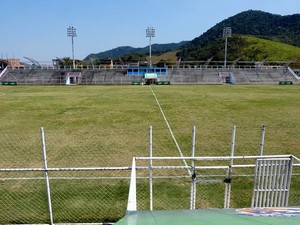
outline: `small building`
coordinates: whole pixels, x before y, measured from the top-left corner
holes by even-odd
[[[12,69],[24,69],[25,67],[24,65],[20,63],[20,59],[12,58],[8,58],[10,59],[0,59],[0,64],[1,70],[5,68],[6,67],[8,67]]]
[[[76,85],[80,83],[81,77],[81,72],[69,72],[68,74],[67,72],[66,81],[66,85]]]
[[[127,76],[140,76],[144,77],[146,73],[155,73],[160,76],[164,76],[167,75],[167,68],[165,67],[128,67],[127,70]]]
[[[146,86],[147,85],[156,84],[157,82],[157,73],[145,73],[144,77],[145,81]]]

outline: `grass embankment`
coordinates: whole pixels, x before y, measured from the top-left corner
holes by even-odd
[[[257,60],[277,61],[281,61],[300,62],[300,48],[296,46],[291,45],[280,42],[273,41],[255,37],[251,36],[242,36],[246,43],[246,46],[242,47],[239,51],[241,55],[241,56],[248,57],[248,59]]]
[[[173,65],[177,63],[177,57],[176,55],[177,51],[172,51],[164,53],[157,55],[153,55],[152,58],[153,63],[156,64],[161,61],[163,61],[169,64],[172,64]]]

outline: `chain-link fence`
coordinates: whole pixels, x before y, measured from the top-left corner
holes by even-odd
[[[179,169],[180,165],[184,167],[182,162],[179,158],[177,166],[174,165],[170,166],[170,160],[166,159],[159,159],[160,163],[153,163],[153,167],[152,181],[150,182],[149,175],[144,180],[140,178],[145,176],[144,172],[137,170],[137,210],[150,210],[152,206],[154,210],[188,209],[211,208],[223,208],[227,207],[234,208],[247,208],[251,207],[254,187],[255,167],[255,159],[247,160],[243,159],[235,160],[235,164],[232,168],[230,179],[227,179],[230,162],[226,161],[221,162],[217,160],[209,163],[204,161],[198,162],[195,166],[196,170],[195,177],[195,193],[191,193],[191,188],[193,181],[184,168]],[[294,160],[293,174],[291,179],[288,202],[288,206],[300,206],[300,193],[299,189],[300,175],[300,165],[298,161]],[[273,180],[273,176],[269,175],[270,179],[264,181],[264,186],[272,185],[276,186]],[[138,157],[138,163],[137,168],[147,165],[147,160],[141,160],[144,162],[139,162],[140,158]],[[267,190],[269,196],[273,190],[276,195],[280,190],[283,197],[283,191],[278,189],[271,189]],[[150,190],[152,190],[152,204],[150,198]],[[230,191],[228,188],[230,185]]]
[[[0,139],[0,220],[0,224],[43,223],[51,223],[49,204],[49,198],[51,204],[54,223],[82,223],[113,222],[125,215],[128,196],[132,157],[149,156],[150,145],[153,149],[153,156],[191,156],[191,149],[196,145],[195,156],[229,156],[232,145],[232,128],[224,129],[224,127],[213,128],[209,127],[197,127],[195,134],[195,142],[192,141],[192,127],[183,128],[173,127],[172,131],[163,126],[153,127],[152,143],[150,142],[149,127],[120,130],[111,129],[92,131],[84,134],[80,131],[68,132],[61,130],[45,130],[45,148],[47,155],[47,169],[45,170],[43,155],[43,141],[39,132],[14,133],[0,132]],[[190,209],[190,202],[191,178],[186,168],[185,169],[153,170],[153,209]],[[197,171],[197,179],[202,180],[197,185],[196,208],[219,207],[224,207],[224,192],[226,183],[223,182],[226,175],[225,169],[210,170],[202,169]],[[235,168],[232,173],[230,207],[249,207],[251,202],[254,168]],[[235,155],[258,155],[261,143],[261,127],[237,127],[237,135],[235,145]],[[291,148],[297,143],[285,144],[295,140],[293,135],[289,135],[292,128],[282,128],[280,132],[271,129],[266,138],[264,154],[293,154],[297,156],[297,149]],[[146,169],[137,171],[137,188],[138,210],[150,210],[149,169],[149,162],[145,161],[142,165]],[[299,167],[294,167],[291,185],[289,205],[300,205],[300,192],[298,188],[300,184]],[[183,161],[169,160],[166,165],[173,166],[183,166]],[[50,196],[47,190],[45,171],[48,172]],[[201,161],[201,166],[210,165],[208,161]],[[155,166],[163,165],[163,162],[155,162]],[[224,164],[216,164],[228,166],[228,161]],[[186,161],[189,166],[191,161]]]

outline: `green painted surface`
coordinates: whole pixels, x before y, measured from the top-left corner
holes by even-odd
[[[163,211],[141,211],[133,212],[129,214],[115,224],[116,225],[186,225],[184,224],[191,225],[284,225],[282,224],[291,225],[300,225],[300,215],[293,216],[289,215],[271,216],[257,216],[259,215],[253,216],[245,215],[240,213],[235,209],[202,209],[200,210],[185,210]]]

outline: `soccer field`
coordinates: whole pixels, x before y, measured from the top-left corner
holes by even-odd
[[[196,156],[228,156],[230,151],[232,128],[236,124],[235,155],[257,155],[259,151],[262,125],[266,125],[266,132],[264,154],[291,154],[300,157],[300,113],[300,90],[298,85],[285,86],[279,85],[173,85],[169,86],[18,86],[0,86],[0,153],[0,168],[42,168],[43,164],[39,130],[41,126],[45,129],[48,163],[48,167],[89,167],[130,166],[133,156],[149,156],[149,126],[153,127],[153,156],[179,156],[178,145],[184,156],[191,156],[192,126],[196,125]],[[115,221],[122,217],[126,210],[128,187],[128,171],[112,174],[108,172],[83,174],[83,172],[51,173],[55,222],[86,222]],[[45,186],[42,173],[33,174],[34,180],[7,180],[1,183],[0,204],[5,203],[4,222],[9,224],[16,220],[20,223],[47,223],[47,208],[45,202]],[[164,181],[155,184],[155,208],[162,209],[171,206],[169,202],[174,201],[174,206],[181,209],[189,207],[189,178],[186,183]],[[252,180],[242,179],[235,179],[233,186],[237,194],[233,195],[233,203],[235,207],[246,207],[251,197],[243,198],[245,189],[251,196]],[[205,190],[206,199],[198,202],[207,204],[206,207],[223,207],[223,184],[209,184]],[[148,209],[148,182],[140,181],[139,186],[142,202],[141,209]],[[24,175],[20,173],[3,173],[3,177],[16,178]],[[298,203],[299,192],[292,192],[293,202]],[[119,180],[111,180],[111,176],[120,176]],[[105,182],[99,180],[99,176],[108,178]],[[217,192],[213,187],[220,188]],[[72,176],[72,180],[65,179]],[[14,220],[10,219],[10,212]],[[27,173],[29,179],[32,175]],[[170,194],[174,193],[174,199]]]
[[[243,86],[215,85],[193,86],[98,86],[34,87],[28,86],[6,87],[0,86],[0,101],[1,105],[0,120],[1,132],[10,133],[25,133],[38,132],[40,127],[44,127],[46,132],[56,133],[62,139],[71,134],[78,134],[77,139],[89,140],[89,135],[96,136],[100,138],[104,136],[109,148],[123,148],[122,153],[127,149],[134,155],[132,144],[143,143],[141,147],[147,147],[148,133],[148,127],[153,125],[154,135],[154,143],[164,143],[164,136],[160,135],[161,130],[167,130],[167,126],[151,90],[152,89],[174,133],[175,137],[184,139],[189,136],[193,125],[197,127],[197,147],[202,155],[208,154],[208,149],[218,149],[222,151],[224,147],[229,146],[232,126],[237,125],[237,149],[242,153],[250,153],[254,154],[258,152],[244,152],[248,151],[257,151],[259,143],[261,126],[266,124],[266,150],[270,154],[291,153],[297,155],[299,151],[300,115],[300,90],[298,85],[290,86],[268,85]],[[171,141],[167,132],[165,138]],[[136,148],[137,154],[141,153]]]

